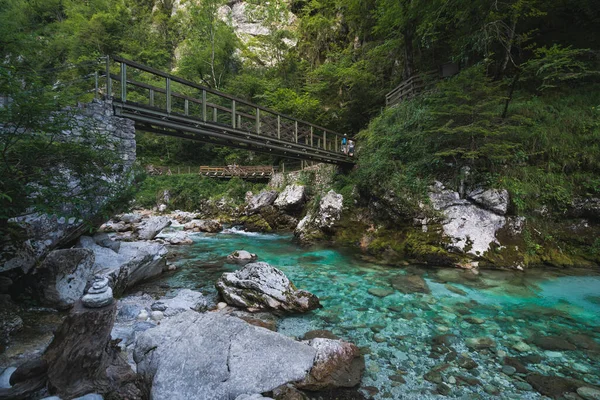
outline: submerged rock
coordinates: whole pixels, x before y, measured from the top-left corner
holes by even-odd
[[[227,260],[231,262],[242,264],[246,264],[254,261],[258,258],[256,254],[243,250],[237,250],[227,256]]]
[[[398,290],[405,294],[418,293],[430,293],[430,289],[426,282],[421,276],[415,275],[398,275],[393,278],[391,282],[393,287]]]
[[[283,272],[263,262],[248,264],[236,272],[223,274],[216,283],[216,287],[222,296],[228,304],[253,310],[268,309],[289,312],[306,312],[320,307],[319,299],[313,293],[296,289]]]
[[[303,380],[311,369],[317,352],[315,348],[262,328],[255,327],[239,319],[215,313],[200,314],[192,311],[187,311],[172,318],[161,321],[161,325],[140,335],[136,343],[134,356],[139,372],[151,388],[151,398],[155,400],[214,399],[234,399],[240,395],[250,393],[265,393],[287,383]]]

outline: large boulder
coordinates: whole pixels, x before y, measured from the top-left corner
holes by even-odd
[[[84,293],[87,282],[93,279],[94,273],[95,256],[93,251],[89,249],[79,248],[56,250],[49,253],[42,263],[34,272],[35,282],[41,296],[42,302],[49,306],[61,309],[65,309],[71,307],[75,302],[81,298]]]
[[[283,272],[264,262],[249,263],[237,272],[223,274],[216,283],[216,287],[227,303],[234,306],[243,307],[252,311],[259,310],[273,310],[287,312],[306,312],[320,307],[319,299],[313,294],[307,291],[296,289]]]
[[[321,199],[317,213],[308,213],[298,224],[294,232],[295,236],[299,238],[303,242],[309,242],[314,238],[319,238],[324,235],[331,234],[335,225],[341,218],[343,207],[343,196],[331,190]]]
[[[473,191],[468,194],[467,198],[480,206],[499,215],[506,215],[510,201],[509,192],[505,189],[486,189],[480,188]]]
[[[106,276],[110,278],[113,282],[113,288],[115,295],[119,295],[127,288],[132,286],[136,283],[155,276],[161,273],[166,267],[166,262],[165,257],[168,251],[164,245],[153,242],[123,242],[118,252],[112,250],[98,245],[91,237],[83,236],[79,238],[78,247],[91,250],[95,256],[95,261],[93,270],[94,274]]]
[[[213,233],[220,232],[223,228],[219,222],[215,220],[201,220],[195,219],[183,225],[185,230],[190,230],[196,232],[202,232]]]
[[[233,399],[242,394],[268,392],[286,383],[303,380],[312,367],[317,351],[312,347],[271,331],[253,326],[239,319],[215,313],[200,314],[193,311],[188,311],[171,318],[163,320],[159,326],[140,335],[135,345],[134,356],[138,372],[151,387],[150,397],[154,400],[170,400]]]
[[[169,217],[163,216],[154,216],[147,219],[139,226],[138,231],[138,238],[142,240],[151,240],[155,238],[163,229],[171,225],[171,221]]]
[[[451,240],[448,247],[453,250],[476,256],[480,256],[490,249],[490,245],[499,243],[496,237],[496,232],[503,228],[506,222],[506,218],[476,205],[460,197],[458,192],[446,189],[441,183],[438,182],[430,188],[429,198],[434,209],[441,213],[443,233]]]
[[[248,202],[246,208],[246,212],[249,216],[258,212],[263,208],[267,206],[270,206],[274,203],[278,196],[278,193],[275,191],[263,191],[251,197]]]
[[[169,244],[174,245],[184,245],[193,244],[193,240],[188,236],[188,234],[182,231],[179,231],[174,234],[165,238],[165,239]]]
[[[305,190],[305,186],[293,184],[286,187],[279,195],[275,201],[274,205],[279,208],[286,211],[296,211],[300,209],[304,203],[306,199]]]
[[[365,367],[365,361],[359,349],[356,345],[340,340],[336,340],[324,338],[316,338],[306,342],[317,351],[314,364],[309,374],[303,381],[296,385],[298,388],[315,391],[320,390],[332,389],[340,387],[355,387],[360,383]]]

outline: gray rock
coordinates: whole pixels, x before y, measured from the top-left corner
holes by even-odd
[[[98,308],[106,306],[112,304],[113,300],[112,290],[109,285],[109,280],[105,277],[96,277],[93,284],[88,290],[86,294],[81,299],[84,306],[90,308]]]
[[[584,386],[577,389],[577,394],[586,400],[600,400],[600,390],[595,388],[587,387]]]
[[[186,245],[193,244],[193,243],[192,239],[188,236],[188,234],[182,231],[179,231],[173,235],[166,238],[165,240],[172,245]]]
[[[305,195],[305,187],[300,185],[293,184],[286,187],[279,195],[273,204],[277,207],[284,210],[291,211],[300,209],[306,200]]]
[[[308,376],[301,382],[296,385],[299,389],[318,390],[332,389],[340,387],[353,387],[359,385],[365,368],[364,358],[361,356],[359,348],[353,344],[340,340],[336,340],[324,338],[316,338],[308,341],[308,344],[317,350],[314,364]]]
[[[139,223],[142,221],[142,217],[140,214],[136,213],[130,213],[126,214],[122,214],[119,218],[121,222],[122,221],[127,224],[130,224]]]
[[[508,191],[505,189],[491,189],[485,190],[480,188],[473,191],[468,194],[467,198],[480,206],[499,215],[505,215],[508,209],[510,202],[510,197]]]
[[[165,316],[171,317],[182,312],[191,310],[200,312],[206,310],[208,306],[208,302],[206,298],[202,293],[194,291],[190,289],[181,289],[174,298],[161,300],[163,304],[165,304],[167,308],[164,312]]]
[[[72,400],[102,400],[104,399],[102,395],[94,393],[90,393],[80,397],[75,398]]]
[[[44,304],[60,309],[66,309],[71,307],[84,293],[87,282],[93,279],[94,275],[93,270],[94,269],[95,257],[93,251],[87,249],[75,248],[71,249],[55,250],[49,253],[40,266],[35,270],[34,275],[36,282],[36,287]]]
[[[508,365],[504,365],[502,368],[502,372],[505,374],[510,376],[515,374],[517,369],[512,366]]]
[[[188,212],[177,210],[171,214],[171,217],[177,221],[178,223],[183,224],[187,223],[196,218],[196,214]]]
[[[233,273],[224,273],[216,283],[216,287],[228,304],[253,310],[268,309],[289,312],[306,312],[321,307],[318,298],[310,292],[296,289],[283,272],[264,262],[249,263],[241,269]]]
[[[200,220],[194,219],[184,225],[184,230],[191,230],[196,232],[200,232],[215,233],[220,232],[223,228],[219,222],[215,220]]]
[[[269,397],[265,397],[260,394],[243,394],[241,395],[236,397],[235,400],[273,400],[273,399]]]
[[[246,264],[254,261],[258,258],[256,254],[243,250],[236,250],[229,255],[227,256],[227,260],[231,262],[242,264]]]
[[[451,249],[477,256],[483,255],[490,247],[491,243],[498,243],[496,232],[506,224],[506,218],[479,207],[466,200],[459,198],[459,193],[445,189],[439,183],[430,188],[429,198],[434,209],[441,212],[443,216],[442,226],[444,234],[449,238],[451,243],[447,246]]]
[[[153,242],[123,242],[118,253],[106,248],[97,245],[91,237],[83,236],[79,238],[78,247],[93,250],[95,257],[94,270],[94,274],[110,277],[113,282],[112,288],[116,295],[120,295],[124,289],[132,286],[138,282],[155,276],[161,273],[166,267],[166,262],[165,257],[168,251],[164,245]]]
[[[0,389],[5,388],[9,388],[11,387],[10,382],[10,378],[11,376],[17,368],[15,367],[9,367],[5,369],[4,369],[0,375]]]
[[[263,191],[258,194],[251,197],[247,203],[246,212],[249,216],[258,212],[263,208],[267,206],[273,205],[279,194],[275,191]]]
[[[164,316],[163,312],[159,311],[152,311],[150,314],[150,318],[154,321],[159,321],[163,319],[164,317]]]
[[[159,311],[163,312],[167,309],[167,305],[162,302],[156,302],[151,305],[151,310],[154,311]]]
[[[140,374],[151,387],[151,398],[155,400],[202,399],[233,399],[242,394],[267,392],[286,383],[302,380],[310,370],[317,351],[313,348],[271,331],[250,325],[240,319],[215,313],[200,314],[192,311],[188,311],[171,318],[161,321],[161,325],[140,335],[135,345],[134,358]]]
[[[101,232],[94,235],[93,238],[96,244],[103,247],[108,248],[114,251],[114,252],[118,252],[120,248],[121,244],[121,242],[112,240],[106,233]]]
[[[165,216],[153,216],[144,221],[138,228],[138,238],[142,240],[151,240],[155,238],[163,229],[171,225],[171,219]]]
[[[10,296],[6,295],[2,295],[0,298],[0,345],[1,345],[7,342],[9,338],[13,333],[22,329],[24,324],[22,318],[18,315],[19,307],[11,301]]]
[[[343,207],[343,196],[331,190],[320,200],[319,209],[314,213],[308,213],[298,224],[294,233],[301,241],[310,242],[311,238],[318,237],[323,234],[328,234],[332,232],[335,225],[341,218]]]

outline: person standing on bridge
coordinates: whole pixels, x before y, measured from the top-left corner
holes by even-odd
[[[347,141],[347,136],[345,133],[344,135],[341,142],[341,147],[342,151],[344,154],[348,154]]]
[[[354,142],[353,140],[349,140],[348,145],[348,155],[352,157],[353,157],[354,153]]]

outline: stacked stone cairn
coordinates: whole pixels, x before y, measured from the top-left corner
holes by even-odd
[[[113,292],[109,284],[109,279],[106,277],[96,275],[94,279],[92,286],[88,289],[87,293],[82,297],[82,302],[85,307],[92,308],[100,308],[109,305],[113,302]]]

